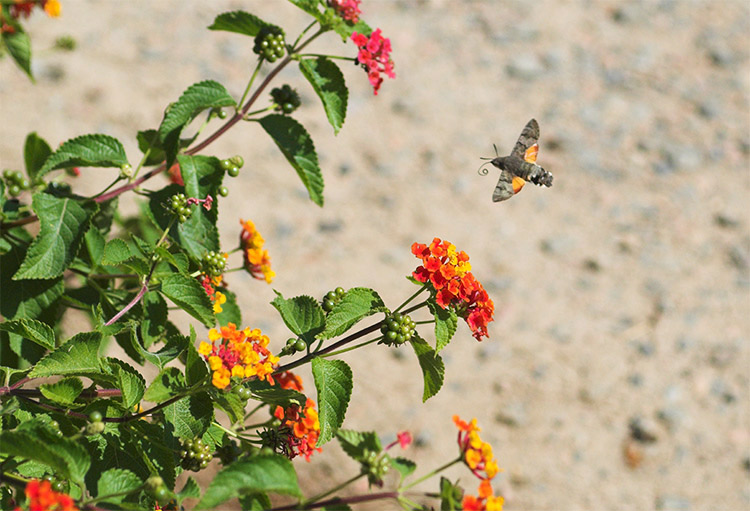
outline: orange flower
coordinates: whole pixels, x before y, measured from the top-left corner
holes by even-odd
[[[320,433],[320,424],[314,400],[308,398],[304,408],[301,413],[299,405],[292,405],[286,409],[280,406],[275,409],[274,416],[282,421],[278,431],[282,436],[283,444],[279,446],[288,458],[292,459],[298,455],[303,455],[308,462],[315,451],[319,452],[323,449],[316,448],[317,441]]]
[[[255,228],[253,222],[240,220],[243,229],[240,235],[240,245],[243,251],[244,262],[244,266],[251,276],[257,279],[262,279],[270,284],[275,274],[271,269],[270,257],[267,250],[263,249],[264,240],[260,234]]]
[[[499,468],[493,454],[492,448],[489,443],[482,441],[479,435],[480,428],[477,426],[476,419],[473,419],[468,423],[462,420],[455,414],[453,420],[459,430],[457,441],[465,463],[478,478],[483,479],[492,479],[499,472]]]
[[[255,378],[259,380],[266,380],[274,384],[272,374],[280,359],[268,351],[269,338],[261,333],[260,329],[252,329],[237,330],[235,324],[229,323],[226,327],[222,327],[218,330],[211,329],[208,336],[211,343],[201,342],[198,349],[199,353],[207,360],[212,371],[212,384],[219,389],[229,386],[231,376],[242,378]]]
[[[476,280],[472,273],[468,255],[462,251],[458,251],[452,243],[435,238],[430,245],[415,243],[411,246],[412,253],[423,262],[412,274],[417,281],[430,285],[434,291],[436,303],[444,309],[453,308],[459,316],[464,319],[478,341],[487,336],[487,324],[493,320],[494,304],[480,282]]]
[[[478,491],[478,498],[471,495],[465,495],[462,504],[463,511],[502,511],[504,500],[501,496],[495,497],[490,483],[488,479],[483,479],[480,484]]]
[[[28,482],[25,491],[30,511],[79,511],[79,508],[74,505],[74,501],[69,495],[52,490],[50,481],[44,480],[40,481],[35,479]],[[20,510],[20,507],[16,509]]]
[[[290,389],[295,390],[301,392],[303,391],[303,386],[301,377],[295,374],[290,371],[286,371],[282,373],[274,376],[275,379],[279,384],[282,389]]]

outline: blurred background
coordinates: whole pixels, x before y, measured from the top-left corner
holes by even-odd
[[[750,100],[750,8],[742,1],[480,1],[472,2],[363,0],[361,17],[391,40],[398,78],[386,81],[375,97],[362,69],[342,63],[350,93],[346,125],[335,137],[313,90],[290,65],[274,84],[291,83],[303,97],[297,116],[314,138],[325,180],[325,208],[313,205],[293,170],[257,124],[239,125],[203,153],[225,158],[240,153],[247,163],[219,206],[223,249],[236,247],[240,218],[253,220],[266,241],[277,276],[271,286],[238,272],[227,275],[231,290],[238,294],[246,326],[262,328],[278,352],[289,335],[272,306],[273,288],[289,297],[306,293],[319,298],[335,287],[373,286],[393,308],[414,291],[405,278],[417,265],[409,246],[441,237],[470,254],[473,272],[493,297],[497,312],[487,340],[477,344],[464,323],[442,355],[447,366],[444,389],[423,405],[421,372],[411,351],[372,346],[343,355],[356,374],[354,392],[344,428],[376,430],[386,442],[408,429],[418,441],[404,455],[417,461],[422,474],[456,455],[453,414],[477,420],[504,470],[494,481],[509,510],[750,510]],[[53,146],[80,134],[100,132],[120,138],[133,162],[139,161],[136,130],[158,127],[165,106],[193,82],[214,78],[239,98],[254,64],[251,38],[205,30],[218,13],[241,8],[284,27],[291,39],[308,23],[306,16],[282,0],[148,1],[62,0],[62,17],[53,20],[38,12],[27,23],[33,41],[35,86],[6,58],[0,64],[0,167],[23,169],[23,139],[35,130]],[[477,176],[480,158],[509,152],[525,123],[534,116],[541,126],[539,162],[556,177],[552,189],[529,186],[508,202],[491,203],[498,172]],[[356,468],[332,441],[309,464],[295,460],[309,495],[348,478]],[[112,169],[87,169],[74,185],[81,194],[95,194],[115,176]],[[308,50],[353,57],[356,49],[330,33]],[[458,465],[446,474],[476,494],[477,479]],[[71,53],[48,51],[62,34],[74,36],[78,47]],[[312,377],[302,371],[307,392],[314,396]],[[419,488],[437,492],[436,478]],[[70,319],[67,329],[87,328]]]

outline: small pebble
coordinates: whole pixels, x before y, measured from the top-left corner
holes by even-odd
[[[658,437],[656,423],[652,420],[642,417],[635,417],[630,420],[629,425],[630,434],[633,439],[643,443],[652,443],[657,441]]]

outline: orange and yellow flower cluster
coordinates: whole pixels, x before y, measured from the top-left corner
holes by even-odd
[[[226,303],[227,299],[225,294],[215,289],[217,287],[221,285],[223,281],[223,276],[211,277],[205,274],[202,274],[197,277],[199,282],[206,292],[214,305],[212,306],[214,314],[218,314],[223,312],[222,304]],[[229,256],[225,252],[223,255],[225,259]]]
[[[454,307],[458,315],[465,320],[477,340],[481,341],[483,336],[488,336],[487,325],[493,320],[494,304],[480,282],[476,280],[472,273],[468,255],[462,251],[458,251],[452,243],[435,238],[430,245],[415,243],[411,246],[412,253],[423,262],[412,274],[417,281],[430,284],[434,289],[437,304],[444,309]]]
[[[17,30],[18,24],[15,20],[22,16],[27,19],[34,8],[38,6],[44,10],[49,17],[59,17],[61,13],[61,5],[59,0],[16,0],[9,2],[3,2],[3,11],[6,3],[9,4],[7,13],[11,17],[8,20],[4,19],[3,12],[0,12],[0,33],[14,34]]]
[[[244,262],[244,266],[251,276],[257,279],[262,279],[269,283],[271,282],[276,273],[271,270],[270,257],[267,250],[263,250],[264,240],[260,234],[256,229],[252,221],[246,221],[240,220],[242,227],[242,231],[240,234],[240,245],[243,252]]]
[[[28,503],[29,511],[79,511],[79,508],[74,505],[74,501],[69,495],[52,490],[50,481],[44,480],[40,481],[35,479],[28,482],[25,491]],[[21,507],[17,507],[14,511],[21,511]]]
[[[285,441],[284,450],[287,457],[291,460],[298,455],[303,455],[308,462],[315,451],[319,452],[323,449],[316,448],[317,441],[320,433],[320,424],[314,400],[308,398],[301,412],[299,405],[292,405],[285,409],[278,405],[273,415],[282,421],[279,432],[288,431]]]
[[[212,384],[216,387],[222,389],[229,385],[231,377],[252,378],[273,382],[272,374],[278,363],[279,357],[273,355],[267,348],[270,339],[261,333],[260,329],[252,329],[237,330],[235,324],[229,322],[228,326],[209,330],[209,339],[211,343],[201,342],[197,351],[206,358],[213,373]]]
[[[464,462],[481,481],[477,497],[470,495],[465,496],[463,502],[463,511],[502,511],[504,499],[500,496],[494,496],[490,481],[500,471],[494,457],[491,445],[481,439],[479,435],[480,429],[474,419],[467,423],[454,414],[453,420],[458,429],[458,445]]]

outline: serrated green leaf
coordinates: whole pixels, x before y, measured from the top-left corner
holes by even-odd
[[[458,322],[458,318],[454,310],[450,308],[444,309],[432,302],[428,300],[428,307],[433,315],[435,320],[436,353],[440,351],[449,343],[456,331]]]
[[[347,109],[348,93],[343,74],[337,65],[331,60],[324,57],[313,59],[302,59],[299,64],[301,72],[310,83],[322,102],[328,119],[336,135],[344,124]]]
[[[235,101],[222,85],[212,80],[206,80],[192,85],[186,89],[178,100],[169,106],[158,130],[161,141],[166,149],[167,166],[171,166],[178,149],[180,132],[202,111],[209,108],[235,106]]]
[[[11,249],[0,257],[0,305],[0,314],[7,319],[16,319],[25,318],[36,319],[49,309],[64,292],[64,286],[61,278],[46,280],[12,280],[12,276],[20,266],[26,253],[25,248],[20,246],[14,241],[11,245]]]
[[[214,416],[213,411],[213,403],[206,392],[202,392],[178,400],[163,409],[164,418],[167,424],[167,430],[170,430],[169,426],[172,425],[171,432],[175,438],[193,438],[202,436],[209,427]]]
[[[37,425],[32,429],[13,431],[6,431],[0,434],[0,453],[24,459],[33,460],[48,466],[57,474],[74,482],[81,482],[90,465],[90,457],[81,445],[64,437],[60,437],[49,431],[49,427],[42,427]]]
[[[149,166],[156,165],[162,162],[167,158],[158,131],[154,129],[138,131],[137,139],[139,150],[145,154],[148,150],[148,156],[143,164],[145,166]]]
[[[156,352],[151,352],[143,348],[139,343],[135,343],[135,347],[142,356],[151,363],[163,368],[165,364],[178,357],[187,347],[189,341],[186,336],[178,335],[168,337],[164,347]]]
[[[180,500],[191,498],[199,498],[201,494],[200,488],[197,482],[192,477],[188,477],[183,487],[177,494]]]
[[[241,34],[253,37],[257,35],[262,27],[270,25],[270,24],[251,14],[244,11],[233,11],[220,14],[215,19],[212,25],[207,28],[211,30],[227,31]]]
[[[92,267],[96,267],[100,265],[104,254],[106,240],[103,234],[99,229],[92,225],[87,231],[84,237],[86,248],[90,258]]]
[[[174,303],[195,318],[201,321],[206,327],[212,327],[215,323],[212,306],[211,302],[204,288],[198,283],[196,279],[177,274],[172,274],[162,279],[160,291]]]
[[[394,469],[398,471],[400,475],[402,480],[406,477],[413,473],[416,469],[416,463],[408,459],[400,457],[396,457],[394,458],[390,458],[390,464]]]
[[[236,297],[234,293],[223,287],[221,287],[216,290],[224,294],[227,299],[225,303],[221,305],[223,311],[215,315],[219,325],[226,325],[231,322],[237,325],[242,324],[241,310],[237,304]]]
[[[155,342],[160,339],[165,335],[168,312],[167,303],[159,293],[155,292],[146,292],[143,297],[141,303],[143,311],[143,319],[140,324],[140,332],[144,347],[149,347]]]
[[[319,21],[323,21],[322,14],[318,8],[319,3],[318,0],[288,0],[293,4],[314,17]]]
[[[124,409],[130,409],[140,402],[143,397],[146,386],[145,378],[133,367],[121,360],[114,358],[108,358],[109,365],[116,378],[117,386],[121,391],[121,398]]]
[[[102,259],[102,264],[109,265],[117,265],[133,257],[133,255],[129,246],[124,240],[115,238],[107,242],[104,248],[104,251]]]
[[[244,419],[245,409],[247,402],[240,399],[239,396],[230,392],[216,391],[212,393],[215,406],[224,411],[229,418],[232,424],[234,424]]]
[[[441,477],[440,482],[440,489],[441,511],[462,511],[464,508],[462,504],[464,493],[462,489],[444,477]]]
[[[272,455],[268,456],[256,456],[252,458],[238,461],[226,467],[216,474],[195,510],[209,509],[217,506],[232,498],[253,494],[264,493],[274,493],[296,497],[301,497],[301,493],[299,488],[295,471],[291,462],[282,456]]]
[[[99,502],[106,502],[116,504],[122,502],[129,492],[133,492],[141,487],[143,482],[136,474],[129,470],[120,468],[113,468],[103,472],[98,480],[96,496],[101,497],[112,495],[111,497],[104,498]]]
[[[325,316],[323,311],[318,302],[313,298],[309,296],[299,296],[289,299],[284,299],[280,293],[276,292],[276,297],[271,303],[279,312],[284,322],[293,333],[303,339],[309,346],[314,340],[316,335],[322,331],[325,326]]]
[[[31,319],[22,319],[18,320],[13,320],[0,323],[0,330],[5,331],[19,335],[26,339],[34,342],[47,349],[51,350],[55,348],[55,335],[53,329],[48,325],[39,321]]]
[[[361,19],[353,25],[342,20],[331,25],[331,27],[342,39],[342,41],[348,41],[350,38],[353,32],[366,35],[368,38],[374,30]]]
[[[96,373],[100,373],[101,369],[98,352],[103,338],[99,332],[83,332],[72,337],[54,351],[47,355],[37,363],[29,374],[32,378],[56,375],[64,375]]]
[[[13,32],[7,31],[2,31],[2,40],[8,52],[17,64],[29,77],[33,83],[34,79],[30,67],[31,54],[30,39],[26,33],[21,29],[19,24],[15,24]]]
[[[299,122],[287,116],[279,114],[271,114],[259,119],[261,125],[274,141],[288,161],[295,170],[305,186],[312,201],[321,207],[323,204],[323,192],[324,184],[313,142],[308,132]]]
[[[73,260],[83,239],[91,218],[98,211],[98,206],[91,201],[82,204],[70,198],[61,199],[45,193],[36,193],[32,199],[32,206],[40,221],[40,232],[29,248],[26,256],[18,271],[13,275],[13,280],[30,279],[50,279],[60,276]]]
[[[44,384],[40,385],[39,389],[44,397],[59,404],[66,405],[72,405],[75,400],[83,390],[83,382],[78,378],[70,377],[51,384]]]
[[[374,452],[378,453],[382,451],[382,445],[377,435],[373,432],[362,432],[351,430],[338,430],[336,436],[342,448],[351,458],[360,463],[365,461],[368,452]]]
[[[271,509],[272,505],[268,496],[264,493],[256,493],[258,494],[247,495],[239,497],[239,502],[243,511],[264,511]]]
[[[260,401],[267,404],[281,406],[286,408],[293,404],[301,406],[305,404],[306,400],[306,396],[300,392],[290,389],[283,389],[275,386],[266,388],[256,389],[251,386],[251,390],[254,396]]]
[[[342,425],[353,387],[352,370],[343,360],[329,360],[315,357],[312,362],[312,370],[316,388],[318,393],[318,403],[320,427],[320,433],[317,445],[321,446],[331,439]]]
[[[90,167],[119,167],[129,163],[123,146],[116,138],[101,134],[91,134],[77,137],[66,141],[48,158],[38,172],[38,178],[53,170],[75,166]]]
[[[428,343],[416,335],[409,341],[412,346],[418,358],[419,363],[423,373],[424,383],[423,402],[436,394],[442,386],[443,382],[445,369],[442,359]]]
[[[167,367],[161,371],[148,387],[143,397],[147,401],[158,403],[166,400],[178,394],[187,388],[184,376],[178,367]]]
[[[206,379],[209,373],[205,362],[198,352],[193,341],[187,345],[187,354],[185,368],[186,381],[188,385],[194,385]],[[194,333],[194,331],[191,324],[191,332]]]
[[[17,427],[17,432],[22,433],[29,433],[45,444],[46,448],[60,457],[65,460],[67,467],[65,471],[73,481],[78,483],[82,482],[91,463],[90,456],[82,445],[74,440],[59,435],[57,428],[53,429],[48,422],[51,418],[44,417],[44,423],[39,422],[38,417],[30,421],[25,421]]]
[[[325,330],[319,336],[320,339],[329,339],[341,335],[362,319],[375,313],[384,311],[385,307],[383,302],[378,293],[371,289],[367,288],[352,288],[347,291],[339,303],[335,304],[333,309],[329,313],[326,318]]]
[[[24,146],[24,157],[26,173],[31,181],[35,180],[39,171],[48,157],[52,154],[52,150],[48,143],[42,138],[38,136],[36,132],[32,132],[27,135]]]

